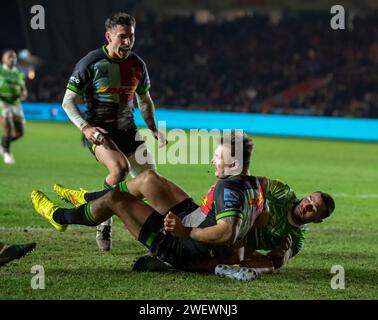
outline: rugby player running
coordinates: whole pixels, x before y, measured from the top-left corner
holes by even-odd
[[[0,155],[3,156],[5,164],[15,164],[15,159],[11,151],[11,143],[21,138],[24,134],[25,119],[21,105],[21,100],[25,100],[27,96],[27,92],[25,84],[24,74],[17,69],[17,57],[16,52],[12,49],[6,49],[2,56],[2,65],[0,65],[0,118],[3,123],[3,135],[0,148]]]
[[[131,51],[135,41],[135,34],[136,22],[133,16],[123,12],[111,15],[105,22],[107,44],[89,53],[77,63],[69,80],[63,102],[63,107],[71,121],[83,132],[85,144],[94,155],[98,161],[109,170],[104,182],[104,187],[109,188],[124,180],[129,172],[133,177],[147,169],[156,170],[154,160],[137,130],[133,116],[133,108],[134,92],[143,118],[154,136],[163,146],[167,142],[165,136],[158,129],[156,125],[153,102],[150,95],[150,80],[145,62],[135,53]],[[97,226],[96,242],[101,250],[111,250],[111,229],[112,221],[110,217]],[[88,109],[83,117],[78,106],[83,99]],[[135,158],[137,147],[146,160],[143,164]]]

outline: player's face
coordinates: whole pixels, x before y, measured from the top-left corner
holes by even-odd
[[[16,52],[6,52],[3,56],[2,60],[3,64],[7,65],[9,68],[13,68],[17,63],[17,57],[15,53]]]
[[[309,195],[301,200],[301,202],[295,207],[294,212],[295,217],[297,221],[303,224],[312,222],[317,223],[321,222],[327,210],[326,206],[323,201],[320,193],[315,192]]]
[[[125,25],[116,25],[112,30],[105,32],[106,39],[108,40],[108,44],[107,48],[110,56],[117,59],[125,59],[129,54],[134,44],[135,38],[135,29],[133,26]]]
[[[230,160],[230,153],[227,147],[222,145],[219,145],[215,151],[212,161],[213,166],[214,164],[215,172],[215,176],[218,178],[224,178],[233,174],[233,168],[234,168],[233,164]]]

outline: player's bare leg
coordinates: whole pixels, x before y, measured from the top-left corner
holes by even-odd
[[[17,116],[16,115],[13,119],[13,124],[14,124],[12,136],[12,142],[17,140],[23,137],[25,129],[25,123],[24,119]]]
[[[103,145],[96,146],[95,153],[96,157],[100,163],[101,163],[108,169],[109,173],[105,179],[105,184],[108,186],[113,186],[125,179],[127,175],[130,170],[130,165],[128,160],[124,154],[123,154],[112,140],[107,138]],[[96,228],[96,242],[100,250],[110,251],[112,244],[112,218],[105,221]]]
[[[113,186],[125,179],[130,170],[130,165],[128,160],[126,156],[119,149],[113,141],[106,137],[106,141],[104,144],[96,146],[95,153],[97,160],[107,168],[109,172],[105,179],[106,183],[110,186]]]
[[[158,212],[162,214],[167,213],[169,209],[173,207],[177,204],[190,197],[184,190],[174,183],[163,177],[153,170],[146,170],[133,179],[128,181],[121,182],[117,189],[130,194],[140,199],[147,198],[150,206],[154,208]],[[86,202],[95,200],[103,196],[110,191],[108,190],[98,192],[86,193],[84,196]]]
[[[146,221],[153,215],[157,213],[155,209],[129,193],[122,192],[114,189],[97,199],[81,206],[77,208],[69,209],[58,208],[45,196],[43,201],[45,204],[40,205],[35,200],[33,203],[37,211],[50,221],[52,219],[61,226],[68,224],[79,224],[91,226],[95,226],[104,221],[108,220],[111,216],[116,215],[122,220],[125,226],[133,236],[143,243],[147,243],[147,238],[143,236],[142,229],[145,225],[151,223]],[[216,256],[212,259],[208,259],[199,263],[191,265],[190,269],[194,271],[213,271],[216,264],[221,263],[235,263],[240,262],[242,255],[232,248],[228,248],[230,252],[222,252],[222,255]],[[173,202],[167,202],[165,196],[162,200],[167,208],[171,206]],[[177,195],[177,201],[182,202],[183,193]],[[45,205],[48,201],[50,204]]]
[[[135,178],[126,182],[126,185],[129,193],[138,198],[147,198],[151,206],[157,211],[162,214],[167,213],[170,208],[190,197],[184,190],[174,183],[163,177],[153,170],[148,170],[143,172]]]
[[[134,237],[138,238],[141,228],[154,209],[135,197],[127,193],[123,193],[116,190],[112,190],[101,198],[91,202],[90,210],[93,217],[96,221],[103,221],[115,214],[122,220],[125,226]]]
[[[130,172],[131,177],[134,178],[143,172],[147,170],[155,170],[156,172],[156,167],[154,158],[152,154],[148,149],[145,143],[144,143],[138,147],[138,152],[143,152],[144,156],[145,155],[143,163],[139,161],[136,158],[135,152],[128,154],[127,153],[127,158],[129,161],[131,167]]]
[[[12,135],[14,131],[14,126],[13,115],[9,114],[5,116],[4,121],[4,134],[1,141],[3,155],[5,164],[14,164],[15,160],[10,150],[10,146],[12,141]]]

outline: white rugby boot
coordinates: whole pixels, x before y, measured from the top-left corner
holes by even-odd
[[[110,251],[112,246],[112,216],[111,218],[105,221],[96,227],[97,234],[96,235],[96,241],[99,249],[103,251]]]
[[[10,153],[4,153],[4,163],[7,164],[14,164],[16,162],[13,155]]]
[[[235,264],[236,265],[226,265],[220,264],[215,267],[215,274],[221,277],[224,277],[240,281],[249,281],[253,280],[257,278],[257,272],[253,268],[243,267],[239,265]]]

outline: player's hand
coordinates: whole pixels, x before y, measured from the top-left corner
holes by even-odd
[[[286,264],[291,257],[292,255],[292,238],[290,234],[284,238],[282,239],[280,244],[267,254],[267,255],[271,260],[272,261],[275,268],[276,270]]]
[[[169,232],[174,236],[182,238],[188,238],[190,233],[191,228],[188,228],[183,225],[181,219],[171,212],[170,212],[165,216],[164,223],[164,227],[165,231]]]
[[[109,133],[104,129],[99,127],[85,126],[82,131],[86,138],[88,140],[92,143],[98,145],[100,145],[104,143],[105,139],[105,134]]]
[[[166,145],[168,142],[165,136],[162,132],[157,129],[158,130],[153,131],[154,138],[158,141],[160,142],[159,148],[160,148]]]

